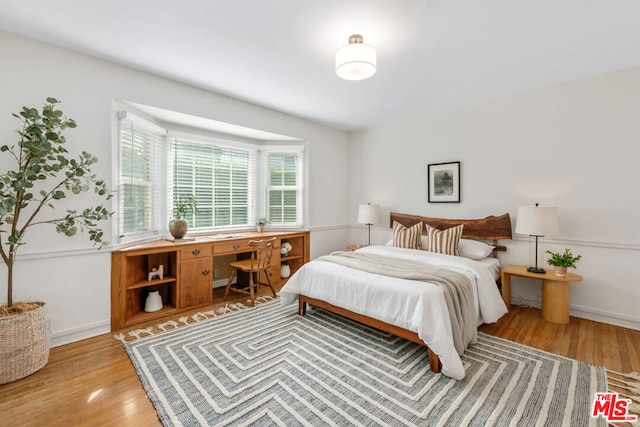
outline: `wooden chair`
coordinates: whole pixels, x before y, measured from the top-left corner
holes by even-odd
[[[251,306],[254,306],[254,299],[261,284],[269,287],[274,297],[276,297],[275,291],[270,282],[269,271],[268,271],[271,266],[272,251],[275,243],[276,237],[266,240],[251,240],[248,243],[252,250],[250,259],[241,260],[230,263],[231,271],[224,297],[225,301],[230,290],[250,295],[251,302]],[[231,288],[232,281],[238,270],[248,273],[249,277],[249,283],[248,287],[240,288]],[[261,276],[265,278],[267,283],[260,282]]]

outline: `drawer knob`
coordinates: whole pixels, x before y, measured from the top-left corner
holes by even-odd
[[[240,245],[236,244],[235,243],[233,247],[236,251],[237,250],[240,248]]]
[[[193,251],[192,249],[192,254],[195,256],[199,255],[200,251],[199,249],[194,249]]]
[[[205,270],[202,271],[202,275],[204,276],[208,276],[210,272],[210,271],[205,269]]]

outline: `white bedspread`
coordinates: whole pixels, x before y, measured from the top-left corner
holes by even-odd
[[[441,289],[434,284],[373,274],[326,262],[311,261],[297,271],[280,291],[282,305],[296,303],[298,293],[318,299],[414,332],[438,355],[442,364],[442,374],[461,380],[465,375],[461,360],[454,347],[448,309]],[[474,286],[474,296],[478,320],[478,324],[495,322],[507,311],[491,273],[482,263],[465,258],[439,254],[418,250],[405,249],[388,246],[370,246],[359,249],[361,251],[451,268],[467,275]]]

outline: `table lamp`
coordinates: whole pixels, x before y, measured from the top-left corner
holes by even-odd
[[[546,269],[538,266],[538,262],[542,260],[542,252],[540,242],[544,236],[555,235],[559,234],[559,223],[556,207],[549,207],[539,206],[536,202],[536,206],[529,206],[519,207],[516,222],[515,233],[529,235],[530,239],[530,267],[526,270],[530,272],[544,274]],[[531,248],[534,243],[535,248]]]
[[[370,235],[371,225],[376,223],[379,221],[380,211],[379,205],[372,205],[371,203],[359,205],[358,216],[357,222],[361,224],[366,224],[368,227],[368,245],[370,245]]]

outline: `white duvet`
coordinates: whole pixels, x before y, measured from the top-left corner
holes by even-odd
[[[298,294],[322,300],[354,312],[378,319],[390,324],[415,332],[440,358],[443,374],[456,379],[464,379],[465,373],[461,360],[454,347],[449,314],[442,290],[437,285],[426,282],[402,279],[369,273],[327,262],[314,260],[306,264],[294,274],[280,291],[281,303],[287,305],[296,302]],[[388,246],[367,246],[358,251],[456,269],[467,276],[474,287],[474,297],[478,324],[496,322],[507,310],[491,273],[482,263],[467,258],[438,254],[420,250],[405,249]]]

